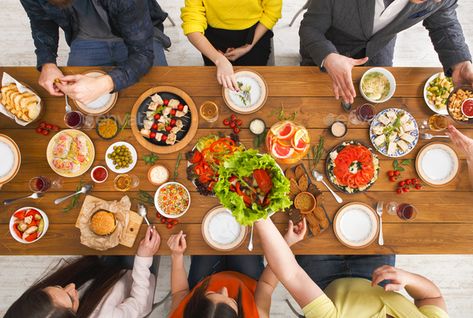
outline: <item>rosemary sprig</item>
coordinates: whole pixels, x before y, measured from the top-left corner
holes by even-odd
[[[256,135],[254,136],[253,143],[254,148],[256,149],[260,148],[260,147],[264,142],[265,141],[268,130],[266,128],[265,130],[262,134]]]
[[[281,107],[279,111],[274,111],[273,110],[272,115],[278,116],[277,117],[279,121],[283,121],[288,120],[293,121],[295,120],[297,115],[297,111],[295,111],[291,114],[289,115],[284,111],[284,107],[282,104]]]
[[[139,189],[138,196],[136,199],[140,202],[144,204],[149,204],[153,205],[154,204],[154,200],[153,196],[152,196],[147,192]]]
[[[315,169],[317,165],[321,159],[324,153],[324,136],[320,136],[319,139],[319,141],[316,148],[315,146],[312,147],[313,159],[313,165]]]
[[[120,133],[125,129],[128,124],[130,117],[130,113],[127,112],[125,115],[125,117],[122,125],[121,126],[118,134],[122,134]]]
[[[179,153],[177,159],[173,175],[173,180],[176,181],[178,174],[178,170],[180,163],[182,155],[183,154]]]
[[[76,207],[79,201],[80,194],[76,194],[78,195],[73,196],[69,205],[64,208],[63,207],[63,212],[65,212],[65,213],[70,211]],[[78,186],[77,185],[76,191],[82,190],[81,189],[83,185],[83,183],[81,180]]]

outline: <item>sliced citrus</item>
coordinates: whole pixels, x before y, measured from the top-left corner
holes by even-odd
[[[303,128],[297,130],[292,139],[292,146],[294,147],[296,151],[304,151],[304,150],[310,142],[310,139],[307,130]]]
[[[294,133],[295,129],[294,124],[288,121],[282,121],[284,122],[279,122],[275,124],[271,127],[271,132],[279,139],[290,139]]]
[[[276,158],[281,159],[285,159],[291,157],[294,153],[294,149],[290,147],[286,147],[281,145],[277,143],[274,143],[271,151],[272,155]]]
[[[279,131],[286,123],[287,122],[282,121],[275,123],[270,129],[270,130],[273,134],[277,136]]]

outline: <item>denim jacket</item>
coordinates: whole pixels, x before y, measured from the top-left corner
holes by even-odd
[[[154,59],[153,46],[153,37],[157,37],[166,49],[170,44],[169,38],[163,34],[163,22],[167,16],[161,9],[156,0],[93,0],[103,7],[108,16],[109,23],[113,34],[123,39],[128,51],[129,57],[127,61],[111,70],[108,74],[112,77],[114,84],[114,90],[118,91],[135,83],[151,68]],[[79,30],[78,21],[71,7],[62,8],[52,5],[46,0],[20,0],[30,20],[32,35],[36,49],[38,71],[46,63],[56,63],[60,28],[64,31],[66,41],[69,46]]]

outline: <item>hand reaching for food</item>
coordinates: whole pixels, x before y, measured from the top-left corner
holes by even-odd
[[[456,147],[457,147],[463,151],[467,157],[468,162],[469,161],[473,161],[473,139],[469,138],[459,131],[452,125],[451,124],[448,128],[448,132],[447,133]]]
[[[302,221],[295,225],[293,224],[292,220],[289,220],[289,223],[287,232],[284,236],[284,238],[287,243],[290,247],[299,242],[303,240],[305,236],[307,231],[307,227],[306,220],[304,217]]]
[[[140,243],[140,244],[137,251],[137,256],[144,257],[150,257],[154,255],[158,252],[161,240],[159,234],[153,225],[147,228],[147,230],[145,236]]]
[[[59,78],[59,82],[55,84],[61,91],[69,97],[81,103],[86,105],[94,101],[100,97],[112,91],[114,87],[113,79],[109,75],[105,75],[97,77],[91,77],[83,75],[69,75]]]
[[[455,86],[460,86],[464,85],[473,87],[473,64],[469,61],[464,61],[453,66],[453,70],[452,77]]]
[[[182,230],[177,234],[171,235],[169,239],[168,240],[167,244],[170,249],[173,256],[178,256],[183,255],[187,247],[186,240],[186,234],[184,234]]]
[[[56,84],[56,79],[64,77],[63,73],[61,71],[55,64],[51,63],[47,63],[42,66],[41,73],[38,81],[39,85],[43,87],[47,92],[53,96],[62,96],[64,95],[61,91]]]
[[[233,91],[239,91],[238,86],[234,72],[233,67],[231,63],[224,55],[220,55],[217,59],[215,63],[217,67],[217,79],[220,85]]]
[[[330,76],[332,80],[333,89],[335,96],[337,100],[341,97],[343,101],[349,103],[353,103],[356,96],[356,94],[352,79],[352,70],[354,66],[361,65],[365,64],[368,60],[368,57],[360,59],[355,59],[351,58],[335,53],[331,53],[325,58],[323,67],[324,66]]]

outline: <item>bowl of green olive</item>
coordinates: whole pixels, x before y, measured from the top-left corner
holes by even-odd
[[[106,164],[109,169],[116,173],[126,173],[132,170],[135,166],[138,158],[136,150],[132,145],[128,143],[123,141],[119,141],[109,146],[106,152],[105,157]]]

